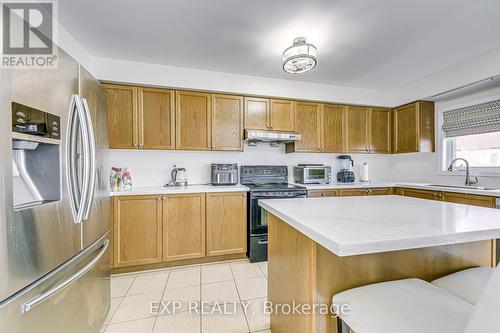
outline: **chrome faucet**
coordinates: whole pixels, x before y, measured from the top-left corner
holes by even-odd
[[[455,162],[460,160],[464,162],[466,167],[465,184],[466,186],[470,186],[478,183],[478,178],[474,176],[470,176],[470,168],[469,163],[466,159],[462,158],[456,158],[452,160],[448,168],[448,171],[453,171],[453,166]]]

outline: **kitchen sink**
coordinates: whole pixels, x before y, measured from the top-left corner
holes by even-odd
[[[452,188],[463,189],[482,190],[491,191],[500,190],[500,188],[492,188],[480,186],[467,186],[449,185],[435,184],[431,184],[428,186],[437,187]]]

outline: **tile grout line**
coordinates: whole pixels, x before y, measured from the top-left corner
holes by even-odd
[[[233,283],[237,292],[240,303],[240,305],[243,311],[243,313],[248,330],[247,332],[251,332],[247,316],[246,311],[244,311],[242,306],[241,305],[242,301],[240,293],[238,287],[236,283],[236,281],[233,270],[231,266],[232,265],[229,265],[231,272],[231,273],[233,276]]]
[[[161,304],[163,300],[167,286],[168,282],[170,278],[171,271],[168,271],[167,281],[166,279],[165,284],[165,285],[163,289],[162,294],[160,298],[160,307],[161,309]],[[155,317],[153,325],[151,332],[154,332],[155,327],[158,319],[159,313],[160,310],[159,310]]]

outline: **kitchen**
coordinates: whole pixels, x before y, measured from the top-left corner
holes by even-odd
[[[215,5],[197,2],[140,4],[130,1],[46,2],[40,7],[29,1],[18,4],[2,2],[4,37],[3,57],[18,57],[18,62],[4,62],[1,71],[1,143],[0,246],[0,331],[19,332],[375,332],[473,332],[496,332],[499,325],[492,316],[498,307],[498,269],[500,226],[500,50],[497,4],[490,1],[399,4],[388,0],[376,5],[364,0],[352,3],[320,1],[241,4],[223,1]],[[27,32],[49,44],[52,62],[40,62],[40,69],[26,66],[22,38],[12,48],[9,42]],[[317,305],[335,309],[325,313],[308,313],[305,308]],[[291,315],[283,309],[300,302],[303,312]],[[30,20],[38,14],[52,29]],[[406,299],[402,290],[413,293]],[[37,49],[39,59],[47,57]]]

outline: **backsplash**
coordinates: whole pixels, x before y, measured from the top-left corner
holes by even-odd
[[[179,167],[184,167],[187,171],[189,183],[194,184],[203,184],[210,182],[210,163],[236,163],[240,165],[285,165],[289,166],[290,181],[292,181],[292,167],[300,163],[320,163],[332,166],[332,172],[335,178],[338,167],[336,154],[297,153],[285,154],[284,146],[273,147],[263,144],[255,147],[245,145],[244,152],[184,151],[161,151],[139,150],[110,150],[110,165],[120,167],[125,166],[130,170],[134,186],[160,186],[170,181],[170,173],[174,163]],[[354,159],[356,176],[359,180],[359,170],[364,161],[369,164],[369,176],[372,181],[389,181],[393,179],[388,171],[392,169],[392,155],[380,155],[350,154]]]

